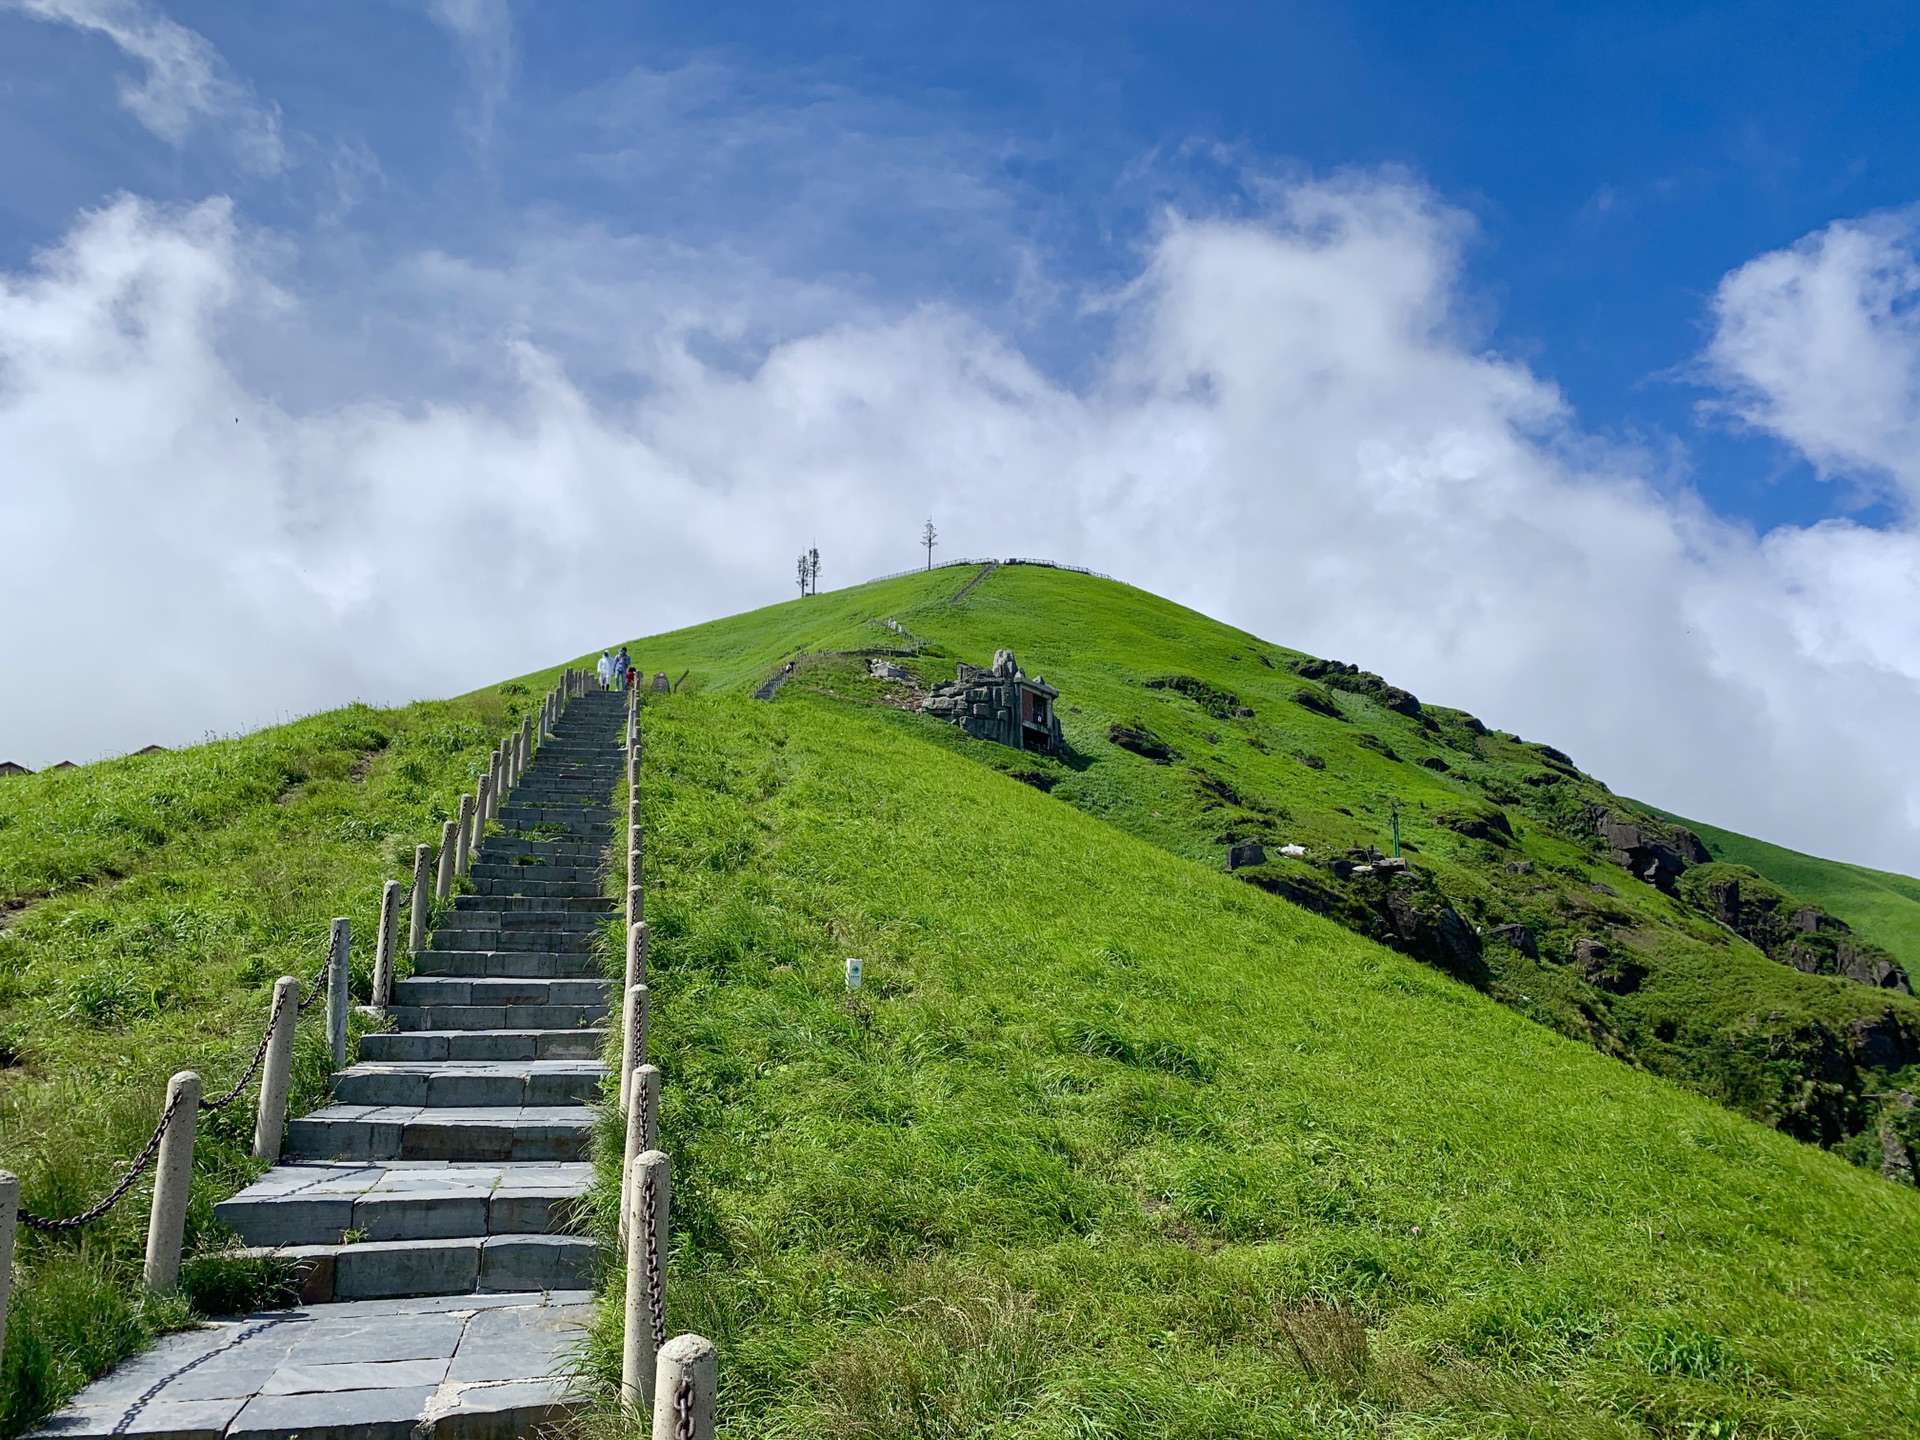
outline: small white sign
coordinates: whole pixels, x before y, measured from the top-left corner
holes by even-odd
[[[861,959],[849,957],[845,961],[845,979],[846,987],[850,990],[856,990],[862,987],[863,979],[863,963]]]

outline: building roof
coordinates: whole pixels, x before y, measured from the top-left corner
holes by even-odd
[[[0,776],[25,775],[34,773],[32,770],[15,762],[0,762]]]

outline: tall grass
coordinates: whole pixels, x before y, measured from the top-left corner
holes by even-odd
[[[668,1329],[705,1332],[721,1347],[723,1428],[757,1436],[1869,1436],[1920,1431],[1920,1198],[1528,1022],[1461,985],[1264,894],[1114,831],[871,710],[799,692],[772,705],[684,694],[650,707],[647,784],[656,1059],[665,1071],[663,1130],[677,1165]],[[589,1361],[603,1383],[617,1371],[616,1297]],[[864,958],[867,986],[850,996],[841,977],[844,956]],[[598,1194],[603,1229],[616,1178],[609,1158]]]

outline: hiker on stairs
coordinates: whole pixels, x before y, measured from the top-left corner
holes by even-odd
[[[604,651],[597,664],[596,670],[602,689],[611,689],[611,680],[613,672],[613,662],[610,652]]]

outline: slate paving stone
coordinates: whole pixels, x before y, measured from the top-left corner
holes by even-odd
[[[86,1440],[117,1434],[153,1437],[194,1436],[211,1440],[328,1435],[348,1440],[411,1435],[419,1425],[448,1440],[526,1433],[513,1427],[550,1419],[583,1403],[568,1370],[592,1320],[592,1293],[576,1289],[543,1296],[465,1296],[309,1307],[212,1325],[169,1337],[94,1386],[34,1432],[35,1437]]]

